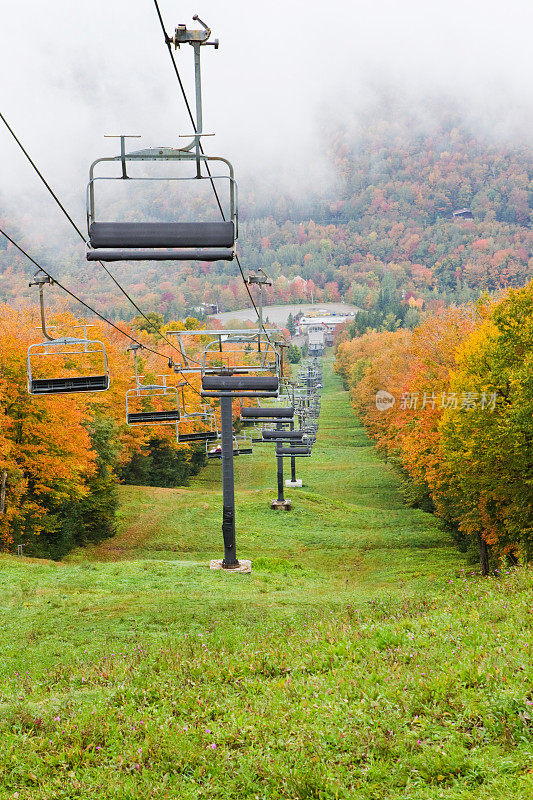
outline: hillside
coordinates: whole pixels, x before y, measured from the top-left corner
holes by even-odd
[[[252,576],[211,573],[206,563],[221,547],[219,466],[211,465],[185,490],[122,488],[119,535],[60,564],[2,556],[3,600],[0,609],[0,700],[1,706],[0,799],[155,797],[302,800],[313,798],[501,800],[526,800],[532,794],[531,653],[530,641],[531,575],[512,569],[498,578],[482,579],[466,564],[435,517],[403,506],[394,472],[381,462],[350,409],[349,398],[327,364],[319,438],[312,458],[299,468],[306,487],[293,493],[295,509],[280,517],[267,508],[274,484],[273,454],[260,447],[249,460],[237,460],[237,552],[255,560]]]
[[[325,133],[328,182],[318,181],[316,190],[295,186],[290,195],[264,183],[242,180],[240,247],[243,264],[251,269],[262,268],[274,279],[267,303],[310,301],[346,301],[362,307],[370,307],[376,302],[384,273],[392,277],[398,296],[421,298],[433,308],[443,303],[473,299],[481,292],[521,285],[533,275],[531,217],[533,194],[531,153],[525,145],[500,142],[456,114],[442,109],[423,119],[420,108],[409,112],[393,105],[375,110],[356,124],[332,127]],[[234,263],[157,265],[152,264],[112,265],[115,274],[147,308],[174,319],[201,302],[218,302],[221,312],[247,306],[246,292]],[[66,280],[113,318],[129,317],[128,305],[97,266],[87,267],[82,248],[69,239],[52,243],[22,211],[17,226],[2,217],[0,206],[0,220],[22,239],[34,255],[47,259]],[[2,241],[0,245],[0,299],[17,304],[29,296],[23,273],[30,274],[31,268]],[[191,206],[173,201],[166,190],[146,196],[142,212],[147,219],[173,219],[178,207],[188,214],[207,216],[210,200]],[[118,218],[130,213],[125,201],[116,201],[111,209]],[[474,219],[453,219],[454,209],[470,208]]]

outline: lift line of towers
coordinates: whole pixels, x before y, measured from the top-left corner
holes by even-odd
[[[144,383],[139,371],[139,353],[143,346],[136,341],[128,349],[133,353],[135,384],[126,394],[126,420],[129,425],[175,425],[177,441],[205,443],[208,459],[220,459],[222,466],[224,559],[211,562],[211,567],[237,571],[250,571],[252,562],[241,562],[236,558],[234,476],[234,456],[252,454],[253,443],[275,444],[278,497],[270,503],[272,508],[290,510],[292,502],[284,497],[284,486],[297,487],[303,484],[296,476],[296,458],[309,457],[317,435],[322,383],[321,368],[316,358],[301,363],[295,382],[284,376],[283,349],[286,345],[280,335],[264,329],[262,315],[262,292],[269,279],[250,273],[246,283],[259,286],[258,328],[242,330],[169,331],[176,341],[181,363],[168,362],[176,374],[201,374],[201,398],[208,402],[191,410],[185,403],[186,378],[176,385],[168,384],[166,374],[156,383]],[[86,256],[88,261],[173,261],[192,260],[207,261],[234,260],[238,228],[237,186],[232,165],[226,158],[205,155],[201,143],[203,129],[200,57],[202,46],[218,46],[218,40],[210,41],[211,30],[196,16],[201,28],[193,31],[181,24],[166,42],[178,48],[187,42],[194,50],[196,105],[195,131],[184,148],[156,147],[126,153],[126,135],[120,135],[120,156],[96,159],[90,167],[87,191],[87,241]],[[53,337],[46,323],[44,287],[54,281],[40,270],[30,284],[38,286],[43,341],[28,347],[28,392],[34,396],[108,391],[110,385],[109,363],[103,341],[89,338],[86,324],[82,336]],[[96,188],[103,181],[210,181],[222,214],[222,221],[165,222],[101,222],[96,213]],[[128,171],[131,162],[192,162],[195,175],[148,177],[131,176]],[[82,362],[91,364],[82,374],[50,367],[46,376],[46,365]],[[97,167],[104,162],[119,163],[119,176],[96,175]],[[234,432],[233,400],[240,399],[240,427],[253,429],[241,435]],[[227,185],[226,212],[221,204],[213,181],[221,179]],[[199,361],[186,352],[190,339],[204,343]],[[191,420],[201,429],[180,434],[180,421]],[[291,478],[283,482],[283,459],[291,459]],[[220,432],[213,404],[220,402]],[[243,399],[253,399],[258,405],[244,406]]]

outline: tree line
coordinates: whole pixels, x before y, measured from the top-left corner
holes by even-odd
[[[462,550],[476,549],[483,574],[500,566],[502,560],[532,559],[533,553],[533,281],[524,288],[509,290],[497,299],[482,298],[476,303],[450,308],[429,316],[414,329],[370,330],[351,338],[345,330],[338,345],[336,367],[350,391],[354,407],[379,449],[402,473],[406,500],[411,504],[436,513],[448,522]]]

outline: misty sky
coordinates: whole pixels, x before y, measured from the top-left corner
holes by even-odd
[[[193,26],[192,15],[198,12],[222,43],[220,49],[204,48],[205,130],[217,136],[205,141],[207,151],[230,156],[241,178],[255,170],[286,181],[310,172],[310,163],[319,161],[321,132],[330,120],[353,118],[371,105],[383,86],[398,92],[408,105],[432,94],[451,96],[490,130],[528,141],[533,113],[533,50],[531,43],[533,4],[530,0],[384,0],[380,2],[291,0],[218,0],[161,0],[160,5],[169,32],[181,21]],[[151,0],[20,0],[3,6],[0,31],[1,109],[57,189],[82,209],[87,167],[96,156],[111,154],[116,146],[104,133],[141,133],[140,146],[181,144],[177,136],[190,130]],[[44,198],[34,176],[2,128],[0,132],[0,197]],[[184,47],[176,54],[192,99],[192,48]]]

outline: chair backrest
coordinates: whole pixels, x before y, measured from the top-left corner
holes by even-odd
[[[273,418],[290,421],[294,416],[294,407],[243,407],[241,410],[241,419],[271,419]]]
[[[209,374],[202,377],[202,397],[229,397],[233,398],[248,397],[273,397],[277,396],[279,382],[277,376],[251,376],[239,374],[230,376],[226,375],[213,375]]]
[[[277,376],[251,376],[238,374],[229,376],[225,375],[205,375],[202,380],[202,388],[206,390],[215,391],[215,390],[228,391],[248,390],[257,391],[277,391],[279,383]],[[274,409],[273,410],[278,411],[281,409]]]
[[[89,244],[94,248],[226,248],[233,247],[235,239],[233,222],[185,223],[138,223],[92,222],[89,231]]]
[[[302,441],[306,435],[304,431],[298,430],[263,430],[263,441],[270,441],[275,442],[279,440],[286,441]]]

